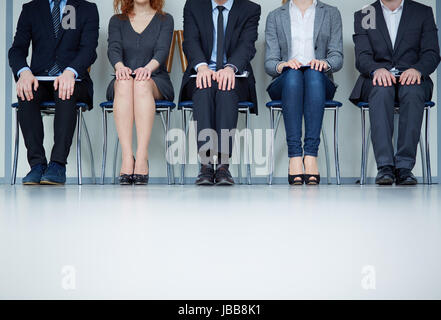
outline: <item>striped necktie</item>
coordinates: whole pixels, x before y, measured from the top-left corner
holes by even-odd
[[[55,34],[55,38],[58,39],[60,35],[61,27],[61,19],[60,4],[61,0],[54,0],[54,6],[52,10],[52,18],[54,29]],[[59,67],[57,63],[55,63],[53,67],[50,69],[49,74],[51,76],[57,75],[61,72],[61,68]]]

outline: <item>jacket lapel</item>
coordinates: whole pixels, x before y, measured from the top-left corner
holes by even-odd
[[[209,50],[208,49],[209,55],[210,57],[213,50],[213,43],[214,39],[213,36],[214,31],[213,18],[213,9],[211,0],[207,0],[202,2],[203,4],[202,12],[203,12],[204,25],[206,26],[205,31],[207,36],[206,37]]]
[[[225,44],[226,52],[229,52],[230,47],[233,33],[234,32],[234,28],[239,17],[240,7],[241,1],[239,0],[235,0],[232,7],[230,13],[229,11],[228,21],[225,34],[225,39],[226,43]]]
[[[400,22],[396,40],[395,43],[394,52],[396,51],[399,46],[399,45],[405,34],[407,29],[408,23],[407,23],[411,17],[411,15],[410,0],[406,0],[404,3],[402,15]]]
[[[45,25],[50,37],[55,41],[55,33],[53,24],[52,19],[52,13],[51,13],[49,1],[45,0],[40,0],[40,5],[42,9],[41,12],[42,16],[42,20]]]
[[[292,39],[291,28],[291,24],[290,7],[289,0],[282,8],[282,12],[281,17],[283,30],[286,36],[286,40],[288,45],[288,56],[292,55],[291,54]]]
[[[79,0],[68,0],[66,6],[68,6],[69,5],[74,7],[77,8],[79,4],[78,1]],[[57,40],[57,47],[63,37],[65,32],[65,30],[61,24],[61,26],[60,35]],[[62,14],[63,16],[63,20],[66,15],[64,11]],[[74,16],[76,16],[75,14]],[[66,9],[65,10],[66,12]]]
[[[325,11],[323,4],[319,1],[317,1],[316,12],[315,12],[314,31],[314,45],[316,45],[319,33],[324,19]]]
[[[379,0],[374,4],[376,15],[377,26],[385,41],[390,52],[393,53],[393,50],[392,43],[385,19],[383,14],[383,10]]]

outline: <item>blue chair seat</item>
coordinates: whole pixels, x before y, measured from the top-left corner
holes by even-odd
[[[365,102],[360,102],[356,105],[360,108],[369,108],[369,103]],[[429,102],[425,102],[425,107],[427,107],[431,108],[435,106],[435,103],[431,101],[427,101]],[[395,107],[399,108],[399,103],[395,103]]]
[[[330,100],[325,102],[325,108],[339,108],[343,106],[343,104],[342,103],[337,101]],[[278,100],[274,100],[266,104],[267,107],[270,108],[278,108],[282,107],[282,101]]]
[[[251,110],[255,108],[254,103],[246,101],[242,101],[244,102],[239,102],[239,108],[247,108]],[[192,102],[194,101],[182,101],[184,102],[179,103],[179,108],[180,110],[183,108],[193,108],[194,103]]]
[[[172,109],[176,108],[176,104],[172,102],[163,100],[159,100],[155,101],[157,109],[158,108],[168,108]],[[102,108],[113,108],[113,101],[108,101],[101,103],[100,106]]]
[[[43,102],[41,105],[42,108],[54,108],[55,106],[55,102],[51,101],[53,102]],[[80,102],[78,103],[77,104],[77,108],[81,108],[86,110],[90,110],[90,109],[89,105],[85,103]],[[14,103],[13,105],[12,103],[12,108],[14,108],[14,109],[19,107],[19,105],[18,103]]]

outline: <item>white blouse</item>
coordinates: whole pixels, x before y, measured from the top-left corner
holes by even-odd
[[[290,60],[292,59],[296,59],[303,65],[307,65],[315,58],[314,39],[314,29],[315,15],[317,0],[314,0],[313,5],[310,6],[303,16],[300,9],[296,6],[292,0],[290,0],[291,33],[292,39],[292,47]]]

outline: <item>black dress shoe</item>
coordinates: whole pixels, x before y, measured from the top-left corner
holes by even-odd
[[[208,165],[202,165],[200,172],[196,181],[195,184],[199,186],[210,186],[214,185],[214,178],[215,172],[212,166]]]
[[[132,185],[133,183],[133,175],[122,174],[119,178],[119,184],[122,186]]]
[[[215,182],[217,186],[231,186],[235,184],[234,180],[229,170],[229,166],[227,165],[221,165],[217,168],[215,176]]]
[[[396,172],[396,184],[399,185],[417,185],[418,183],[416,178],[413,174],[410,169],[397,169]]]
[[[291,186],[300,186],[304,184],[305,180],[305,176],[304,174],[292,175],[288,174],[288,181]]]
[[[392,185],[395,181],[394,168],[391,166],[383,166],[385,167],[380,167],[376,178],[376,184],[381,185]]]

